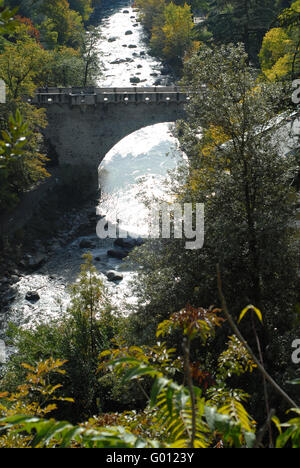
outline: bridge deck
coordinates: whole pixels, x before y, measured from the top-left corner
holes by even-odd
[[[41,105],[61,104],[78,105],[95,105],[99,103],[107,104],[112,103],[161,103],[176,102],[179,104],[186,102],[188,98],[187,93],[183,88],[175,87],[139,87],[117,88],[98,88],[94,87],[80,88],[39,88],[36,92],[33,103]]]

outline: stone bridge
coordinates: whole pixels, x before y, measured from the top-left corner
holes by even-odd
[[[96,180],[99,166],[105,156],[121,139],[142,128],[151,125],[164,122],[174,122],[184,116],[184,104],[189,100],[185,91],[177,87],[132,87],[130,88],[54,88],[38,89],[32,102],[40,107],[46,107],[49,124],[45,131],[45,136],[58,157],[59,164],[72,179],[76,174],[89,176]]]

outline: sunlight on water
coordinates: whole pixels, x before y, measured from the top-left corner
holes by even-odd
[[[170,132],[170,124],[163,123],[144,128],[125,138],[109,152],[100,166],[99,172],[100,176],[100,184],[102,192],[102,199],[99,209],[100,214],[105,214],[109,221],[120,219],[122,229],[128,231],[131,236],[146,236],[148,232],[147,219],[148,211],[143,202],[144,194],[149,201],[156,198],[170,200],[165,183],[169,171],[174,172],[183,157],[181,152],[176,148],[176,140]]]
[[[144,35],[142,26],[137,21],[138,14],[129,7],[125,9],[130,13],[123,13],[124,9],[112,14],[108,19],[103,19],[103,25],[100,29],[102,32],[102,39],[100,39],[98,48],[104,71],[102,76],[98,80],[98,86],[105,87],[131,87],[130,78],[134,78],[140,81],[135,86],[153,86],[158,77],[160,77],[162,85],[170,84],[170,78],[160,76],[160,71],[162,67],[161,62],[149,55],[146,44],[144,42]],[[132,33],[126,35],[126,31]]]

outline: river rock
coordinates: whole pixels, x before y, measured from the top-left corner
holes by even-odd
[[[140,83],[140,78],[136,77],[131,77],[130,79],[130,83],[135,83],[133,84],[137,83]]]
[[[27,292],[27,293],[25,297],[27,301],[32,302],[38,302],[40,299],[40,297],[37,291],[31,291]]]
[[[170,70],[168,66],[166,64],[161,70],[161,75],[165,75],[164,76],[169,74],[170,72]]]
[[[17,291],[13,290],[10,290],[9,292],[5,294],[2,298],[2,300],[5,304],[9,304],[11,302],[15,299],[17,295]]]
[[[95,244],[92,240],[88,239],[82,239],[80,242],[79,247],[82,249],[91,249],[95,248]]]
[[[107,279],[112,282],[118,281],[122,281],[124,277],[122,274],[113,270],[106,272]]]
[[[127,35],[131,35],[134,33],[130,30],[129,30],[125,32],[126,37]]]
[[[10,282],[13,284],[15,284],[19,282],[20,281],[20,277],[16,275],[12,275],[10,278]]]
[[[137,45],[131,44],[128,46],[128,48],[133,49],[133,48],[137,48]]]
[[[118,38],[116,37],[110,37],[108,40],[109,43],[115,42]]]
[[[46,255],[42,253],[39,253],[33,256],[31,255],[26,255],[22,261],[21,260],[20,265],[24,267],[24,268],[28,268],[34,271],[41,267],[46,261],[47,259]]]
[[[120,64],[124,63],[128,61],[127,59],[120,59],[120,58],[115,60],[109,63],[113,64]]]
[[[114,241],[114,245],[125,249],[132,249],[137,246],[137,240],[132,238],[119,238]]]
[[[117,249],[112,249],[107,252],[107,254],[109,257],[116,258],[121,260],[127,257],[128,256],[128,252],[123,250]]]
[[[146,52],[145,51],[141,51],[140,54],[140,56],[145,56],[146,54]]]
[[[123,10],[124,15],[125,14],[129,14],[130,13],[129,10]]]
[[[137,66],[138,69],[140,69],[144,67],[140,64],[138,65]]]

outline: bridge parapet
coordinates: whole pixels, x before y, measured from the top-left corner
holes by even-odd
[[[113,104],[123,103],[127,104],[152,103],[167,103],[171,102],[181,104],[185,103],[188,98],[187,91],[179,87],[146,87],[110,88],[42,88],[38,89],[32,102],[35,104],[46,106],[54,104],[82,105]]]

